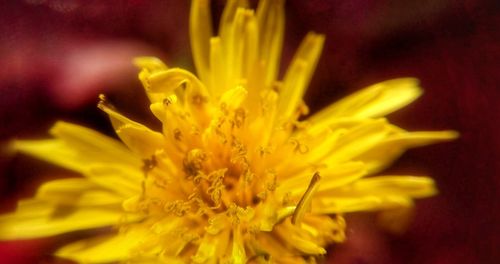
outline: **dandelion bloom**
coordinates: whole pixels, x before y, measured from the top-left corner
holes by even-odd
[[[112,232],[72,243],[59,249],[55,255],[85,263],[125,262],[130,263],[242,263],[251,262],[294,263],[313,262],[326,253],[325,246],[345,239],[344,213],[411,207],[414,199],[436,194],[433,180],[426,177],[391,175],[370,177],[385,168],[406,149],[456,138],[454,131],[428,132],[409,132],[388,122],[384,116],[405,106],[421,95],[417,79],[401,78],[375,84],[343,99],[308,117],[308,109],[302,100],[321,52],[324,40],[322,35],[310,32],[302,42],[282,80],[277,80],[284,28],[284,1],[261,0],[256,12],[235,0],[229,1],[223,12],[217,37],[212,33],[209,0],[194,0],[191,7],[190,24],[191,42],[197,74],[178,68],[169,68],[159,60],[149,57],[137,58],[135,63],[142,68],[139,77],[151,102],[150,109],[162,124],[162,132],[157,132],[122,115],[102,96],[98,107],[108,114],[121,142],[79,125],[59,122],[51,129],[52,139],[31,141],[23,140],[13,142],[14,149],[80,173],[84,177],[54,180],[43,184],[32,199],[21,201],[16,212],[0,217],[0,239],[21,239],[56,235],[76,230],[112,227]]]

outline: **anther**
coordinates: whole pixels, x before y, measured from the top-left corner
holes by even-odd
[[[181,90],[186,90],[188,85],[188,80],[184,80],[180,82],[178,88],[183,89]]]
[[[182,140],[182,133],[180,129],[179,128],[175,128],[173,131],[173,135],[175,140],[180,141]]]
[[[196,106],[200,106],[208,101],[208,99],[206,97],[199,94],[196,94],[192,96],[191,100],[192,104]]]
[[[144,159],[143,161],[143,165],[142,169],[144,173],[146,173],[150,171],[156,167],[157,165],[157,161],[155,156],[154,155],[149,159]]]
[[[166,106],[168,106],[172,104],[172,100],[170,98],[166,98],[163,100],[163,104]]]
[[[103,94],[99,94],[99,100],[98,105],[97,105],[99,109],[104,110],[103,108],[106,108],[114,110],[116,109],[107,99],[107,97]]]
[[[203,165],[203,163],[206,159],[206,155],[202,150],[198,149],[194,149],[190,151],[189,151],[183,161],[183,165],[184,171],[189,179],[190,178],[196,176],[197,176],[198,172],[202,169]]]
[[[234,114],[233,127],[241,128],[243,125],[245,121],[246,115],[245,111],[243,108],[239,108],[235,110]]]

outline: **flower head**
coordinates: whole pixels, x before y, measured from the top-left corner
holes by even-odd
[[[59,121],[51,130],[54,139],[34,141],[17,141],[12,144],[18,150],[80,173],[83,177],[50,181],[42,185],[34,198],[20,202],[16,212],[0,217],[0,239],[14,239],[56,235],[75,230],[83,230],[110,226],[115,231],[67,245],[55,253],[60,256],[87,263],[119,262],[136,263],[219,263],[273,262],[282,263],[311,261],[326,253],[325,246],[345,239],[344,213],[410,207],[413,199],[430,196],[436,193],[432,178],[401,175],[369,177],[385,168],[406,149],[456,138],[456,132],[408,132],[390,123],[383,117],[413,101],[422,93],[414,78],[396,79],[373,85],[334,104],[309,117],[298,119],[308,114],[308,108],[302,100],[321,52],[324,40],[322,35],[310,32],[304,39],[281,81],[277,79],[284,28],[283,1],[262,0],[256,12],[247,8],[244,1],[229,1],[222,15],[218,35],[213,37],[208,0],[194,0],[191,9],[191,41],[198,77],[186,70],[168,67],[157,59],[148,57],[139,58],[134,62],[142,68],[139,77],[151,102],[150,109],[162,124],[162,132],[155,131],[122,115],[102,96],[98,107],[108,114],[121,142],[84,127]]]

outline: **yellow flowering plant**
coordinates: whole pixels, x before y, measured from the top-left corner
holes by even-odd
[[[346,224],[343,216],[347,213],[412,207],[413,199],[433,196],[436,192],[433,180],[427,177],[396,175],[371,176],[382,171],[407,149],[453,139],[458,135],[454,131],[409,132],[390,123],[384,117],[417,99],[423,93],[415,78],[399,78],[372,85],[341,100],[310,116],[302,98],[317,64],[324,42],[324,36],[311,32],[304,38],[282,80],[277,80],[284,33],[284,1],[261,0],[256,11],[249,9],[247,1],[229,0],[223,12],[217,35],[213,35],[209,0],[193,0],[190,17],[190,37],[197,75],[183,69],[168,67],[158,59],[150,57],[137,58],[134,63],[141,68],[139,77],[151,102],[150,110],[162,125],[162,131],[155,131],[121,114],[102,95],[98,107],[108,115],[120,141],[88,128],[58,121],[50,131],[54,138],[43,140],[19,140],[12,143],[14,149],[79,173],[82,177],[53,180],[42,184],[33,198],[20,201],[16,211],[0,217],[0,239],[7,240],[52,236],[72,231],[111,227],[113,231],[66,245],[54,253],[58,256],[83,263],[293,263],[314,262],[325,254],[327,245],[344,241]]]

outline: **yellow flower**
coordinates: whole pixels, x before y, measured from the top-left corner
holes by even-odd
[[[408,132],[388,122],[384,116],[405,106],[421,95],[417,80],[410,78],[395,79],[373,85],[342,100],[301,121],[308,110],[302,99],[322,50],[324,36],[311,32],[305,37],[282,80],[277,80],[284,28],[284,1],[262,0],[256,12],[247,8],[245,1],[229,0],[222,15],[218,35],[213,37],[208,0],[193,0],[190,21],[191,42],[198,77],[185,70],[168,67],[155,58],[143,57],[135,61],[142,69],[139,76],[151,101],[150,110],[162,123],[162,132],[157,132],[120,114],[101,96],[99,108],[108,114],[121,142],[84,127],[59,121],[50,131],[54,139],[14,142],[13,147],[22,152],[80,173],[84,177],[54,180],[43,184],[32,199],[21,201],[16,212],[0,217],[0,239],[22,239],[56,235],[76,230],[112,227],[112,232],[69,244],[58,250],[56,255],[85,263],[125,262],[130,263],[237,263],[255,262],[292,263],[311,262],[325,254],[325,246],[345,239],[344,213],[411,207],[413,198],[426,197],[437,193],[431,178],[410,176],[388,176],[366,177],[381,171],[406,149],[452,139],[457,136],[454,131],[431,132]]]

